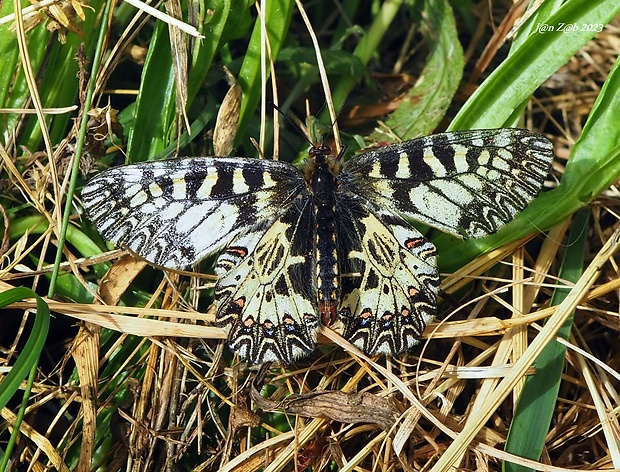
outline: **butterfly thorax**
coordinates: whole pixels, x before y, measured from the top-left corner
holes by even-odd
[[[313,196],[316,226],[316,238],[315,253],[317,284],[317,297],[323,325],[331,325],[335,320],[341,296],[339,279],[340,275],[337,246],[336,197],[338,185],[336,174],[336,161],[329,157],[330,149],[325,146],[312,148],[311,155],[314,159],[314,165],[308,176],[310,189]]]

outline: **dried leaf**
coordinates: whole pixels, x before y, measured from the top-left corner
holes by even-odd
[[[106,304],[111,305],[115,305],[119,302],[121,297],[126,291],[135,278],[148,264],[143,260],[131,254],[122,257],[114,263],[100,283],[99,288],[99,294]]]
[[[230,87],[220,107],[217,117],[216,125],[214,130],[213,141],[215,155],[224,157],[229,156],[233,149],[234,140],[238,129],[240,109],[241,105],[241,87],[237,84],[233,75],[227,69],[226,71],[228,80]]]
[[[388,399],[364,392],[360,393],[349,393],[338,391],[321,391],[300,395],[292,395],[279,403],[273,402],[261,397],[257,390],[252,389],[252,397],[256,404],[264,410],[283,410],[287,413],[313,418],[322,417],[344,423],[369,423],[376,424],[385,430],[389,430],[394,424],[400,415],[400,411]]]

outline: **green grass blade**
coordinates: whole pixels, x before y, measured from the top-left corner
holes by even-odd
[[[81,303],[88,303],[92,302],[93,296],[72,273],[59,273],[57,279],[56,293],[62,296]],[[12,223],[9,232],[9,236],[11,240],[16,240],[22,237],[26,234],[31,235],[43,234],[48,230],[49,222],[40,216],[33,215],[16,219]],[[85,233],[72,224],[67,226],[66,236],[66,240],[82,257],[91,257],[101,253],[101,248]],[[103,277],[110,267],[110,263],[93,264],[92,269],[99,279]],[[35,267],[39,262],[37,254],[33,252],[28,256],[33,262]],[[46,274],[46,277],[51,278],[50,274]],[[101,240],[98,234],[95,236]]]
[[[354,51],[354,55],[359,58],[362,64],[366,65],[377,51],[381,41],[389,29],[402,4],[402,0],[384,1],[380,9],[375,16],[372,24],[357,46]],[[334,89],[332,95],[334,105],[338,110],[345,103],[346,99],[358,82],[358,77],[349,77],[341,79]]]
[[[99,20],[97,13],[103,9],[103,0],[96,0],[89,3],[89,7],[84,9],[85,20],[79,24],[85,35],[68,34],[64,44],[58,40],[58,36],[49,32],[44,24],[40,24],[32,31],[28,33],[29,52],[32,66],[35,76],[39,75],[38,84],[39,93],[43,107],[48,108],[72,106],[76,101],[79,89],[79,80],[78,76],[79,66],[76,56],[80,48],[84,48],[84,57],[91,60],[96,43]],[[31,150],[35,150],[40,147],[42,140],[42,134],[40,124],[36,115],[32,115],[28,120],[22,132],[21,145]],[[47,120],[52,143],[58,143],[66,136],[69,123],[72,118],[70,113],[54,115],[48,115]],[[16,100],[21,100],[20,91],[27,97],[31,96],[25,82],[24,73],[20,70],[15,82]]]
[[[138,162],[150,160],[170,149],[176,149],[177,129],[177,111],[176,94],[177,86],[172,64],[168,24],[158,22],[146,57],[138,96],[129,128],[130,132],[127,153],[131,162]],[[240,0],[220,0],[208,15],[205,11],[200,29],[206,36],[204,40],[193,40],[192,63],[187,77],[188,97],[187,109],[190,109],[197,94],[211,68],[216,53],[223,44],[244,34],[248,30],[249,10],[250,6],[245,2]],[[206,108],[215,110],[215,103],[209,103]],[[192,134],[197,132],[192,126]]]
[[[253,117],[262,93],[260,65],[260,17],[256,19],[248,47],[239,72],[239,84],[243,92],[239,117],[239,130],[242,140],[244,131]],[[273,56],[277,57],[284,43],[295,7],[295,2],[291,0],[281,0],[272,2],[266,2],[265,21]]]
[[[527,378],[511,424],[505,448],[506,451],[519,456],[535,460],[539,460],[554,412],[564,366],[566,347],[555,340],[548,345],[535,362],[536,374]],[[573,283],[577,282],[583,271],[588,235],[588,222],[590,211],[581,209],[575,215],[569,235],[559,277]],[[563,286],[555,289],[551,302],[552,307],[558,305],[566,298],[571,289]],[[573,322],[572,315],[558,331],[558,336],[568,340]],[[507,461],[504,465],[504,472],[524,472],[534,470]]]
[[[168,158],[171,155],[179,148],[183,148],[189,144],[204,131],[209,123],[217,113],[216,107],[214,103],[207,103],[206,107],[200,112],[194,121],[190,124],[191,130],[191,134],[185,130],[178,139],[178,140],[172,143],[158,154],[151,156],[152,160],[160,160]]]
[[[532,33],[489,77],[476,91],[462,108],[449,126],[448,130],[502,127],[509,119],[513,112],[519,108],[539,86],[571,58],[582,47],[595,36],[596,31],[586,31],[558,32]],[[615,17],[620,9],[620,3],[603,0],[569,0],[558,11],[544,22],[549,25],[572,24],[583,25],[605,25]]]
[[[35,294],[32,290],[22,287],[17,287],[0,293],[0,308],[3,308],[13,303],[30,298],[35,298],[37,305],[37,311],[31,335],[28,339],[19,357],[0,385],[0,409],[4,407],[19,387],[20,383],[25,379],[32,366],[37,363],[45,341],[49,329],[50,315],[49,308],[42,298]]]
[[[464,64],[463,53],[458,37],[454,16],[449,3],[443,0],[428,0],[424,6],[424,16],[428,18],[427,35],[433,39],[433,47],[426,64],[415,85],[409,92],[399,108],[392,113],[386,121],[386,126],[402,139],[410,139],[430,134],[437,126],[445,114],[461,81]],[[370,143],[385,139],[385,135],[380,133],[373,133],[370,138]]]
[[[251,10],[254,4],[241,0],[218,0],[213,7],[209,7],[209,13],[203,13],[206,17],[199,31],[206,36],[204,40],[194,41],[194,48],[191,56],[192,62],[188,79],[188,103],[191,103],[202,86],[212,65],[213,60],[218,50],[224,45],[235,39],[245,37],[251,25]]]
[[[0,57],[2,57],[2,66],[0,69],[0,106],[7,107],[7,101],[9,94],[14,84],[15,79],[14,75],[19,57],[19,50],[16,46],[16,41],[15,34],[10,31],[8,24],[0,25]],[[14,2],[3,2],[0,8],[0,18],[10,15],[14,12]],[[2,114],[0,116],[3,132],[13,128],[5,127],[6,115]],[[6,136],[3,136],[4,142],[6,142]]]
[[[3,25],[0,30],[0,51],[2,59],[1,85],[3,107],[12,108],[24,108],[30,99],[30,94],[22,68],[18,63],[20,54],[15,33],[8,30],[8,25]],[[42,26],[29,31],[29,51],[32,67],[35,72],[43,61],[51,33]],[[19,124],[23,123],[23,117],[17,113],[0,115],[4,143],[9,142],[13,139],[11,135]],[[19,142],[26,142],[32,133],[32,127],[36,125],[36,120],[30,120],[27,129],[22,132],[23,139]],[[3,2],[2,14],[7,13],[13,13],[13,2]],[[45,100],[43,106],[47,106]]]
[[[480,240],[456,241],[453,237],[443,234],[432,240],[441,255],[439,261],[441,270],[448,272],[461,267],[479,254],[520,238],[539,230],[547,230],[566,218],[588,203],[620,176],[620,129],[617,125],[617,116],[620,116],[620,62],[617,60],[598,97],[580,138],[573,148],[560,185],[555,189],[540,195],[508,225],[495,234]]]
[[[260,18],[257,18],[254,27],[239,74],[238,80],[243,92],[239,122],[239,136],[244,136],[247,127],[254,114],[262,93],[260,56],[261,52],[261,36]],[[295,5],[293,0],[266,1],[265,22],[267,26],[267,31],[273,57],[277,57],[286,37]]]
[[[136,102],[134,119],[130,131],[127,148],[127,154],[130,162],[140,162],[150,160],[151,156],[159,154],[174,139],[168,134],[174,125],[176,114],[175,81],[172,63],[168,25],[162,22],[157,23],[145,61],[139,92]]]
[[[4,408],[19,388],[21,383],[31,372],[37,368],[38,362],[48,334],[50,322],[50,313],[49,308],[42,298],[37,295],[30,289],[19,287],[0,293],[0,309],[11,304],[29,298],[35,298],[37,307],[33,328],[19,356],[0,384],[0,410]],[[13,433],[3,456],[0,461],[0,470],[4,470],[11,455],[16,436],[20,425],[15,423]]]

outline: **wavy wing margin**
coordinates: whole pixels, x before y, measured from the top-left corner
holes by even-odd
[[[88,218],[95,224],[104,238],[130,250],[150,262],[166,268],[179,269],[189,267],[210,254],[223,248],[232,238],[260,222],[274,222],[288,206],[282,202],[291,202],[296,194],[306,189],[303,175],[293,166],[287,163],[247,158],[224,158],[196,157],[141,163],[113,168],[96,175],[84,187],[82,197]]]
[[[547,175],[554,156],[551,142],[541,135],[524,129],[497,129],[449,132],[421,138],[385,147],[355,156],[344,165],[341,177],[343,186],[349,191],[405,217],[424,223],[461,238],[479,238],[495,232],[510,221],[538,194]]]

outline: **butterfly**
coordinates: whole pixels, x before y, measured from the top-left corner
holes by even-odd
[[[340,319],[344,327],[343,336],[369,355],[402,353],[417,343],[428,321],[435,315],[439,282],[435,246],[408,222],[412,219],[461,238],[477,238],[491,234],[513,219],[539,192],[553,160],[553,145],[541,135],[523,129],[500,129],[449,132],[411,140],[360,153],[346,161],[323,144],[311,147],[308,158],[299,168],[287,162],[239,157],[188,157],[126,165],[101,172],[87,183],[81,193],[86,213],[103,237],[159,266],[176,270],[194,265],[210,254],[218,253],[214,302],[217,324],[227,330],[230,348],[254,364],[277,361],[287,364],[316,350],[318,327]]]

